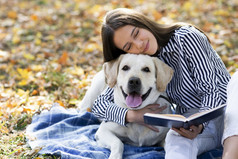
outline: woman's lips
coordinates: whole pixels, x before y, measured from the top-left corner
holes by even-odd
[[[149,39],[146,44],[145,49],[143,51],[144,54],[148,49],[149,47]]]

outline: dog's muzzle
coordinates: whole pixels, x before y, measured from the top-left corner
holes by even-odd
[[[139,78],[135,77],[131,77],[128,82],[128,94],[125,93],[122,87],[120,87],[122,91],[123,96],[125,97],[126,103],[128,107],[135,108],[139,107],[142,103],[149,95],[152,89],[153,88],[149,88],[147,92],[146,93],[142,95],[140,92],[141,92],[141,86],[142,88],[141,81]]]

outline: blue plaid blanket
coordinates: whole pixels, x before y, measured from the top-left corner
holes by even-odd
[[[56,104],[54,104],[50,111],[44,111],[40,114],[33,117],[32,122],[27,128],[26,132],[29,137],[28,142],[31,148],[42,147],[40,154],[52,154],[61,156],[62,159],[103,159],[109,157],[110,151],[107,149],[98,146],[96,142],[94,137],[97,130],[99,126],[100,122],[92,113],[80,113],[75,109],[66,109]],[[162,147],[137,147],[125,144],[123,159],[164,159],[164,155],[165,153]],[[216,159],[221,157],[222,153],[222,147],[205,153],[199,156],[198,159]]]

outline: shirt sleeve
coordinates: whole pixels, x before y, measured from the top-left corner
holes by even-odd
[[[226,67],[221,65],[223,64],[221,60],[210,44],[206,36],[198,30],[197,31],[194,27],[194,30],[184,36],[184,44],[183,50],[186,55],[188,58],[190,71],[195,83],[195,86],[198,92],[198,95],[201,99],[201,106],[199,111],[202,111],[217,107],[218,106],[224,103],[224,99],[223,101],[221,97],[222,96],[216,81],[218,80],[216,74],[216,69],[214,65],[214,62],[221,63],[220,68],[217,69],[226,69]],[[210,122],[204,122],[206,123],[203,123],[204,129],[208,124]]]
[[[114,98],[113,93],[114,92],[113,88],[108,87],[104,93],[98,96],[93,105],[92,112],[95,116],[105,121],[112,121],[124,126],[126,125],[126,121],[125,120],[128,109],[117,106],[114,102]]]
[[[209,42],[206,36],[198,30],[194,28],[194,30],[184,36],[184,48],[183,46],[184,52],[188,58],[191,75],[194,80],[198,94],[201,99],[201,106],[200,111],[207,110],[213,108],[214,108],[220,105],[224,102],[221,97],[221,93],[218,86],[216,81],[218,80],[216,74],[216,72],[214,64],[216,62],[221,62],[222,64],[221,60],[212,47]],[[221,67],[221,69],[226,69],[224,65],[224,68]]]

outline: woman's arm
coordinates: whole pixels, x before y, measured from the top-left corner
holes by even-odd
[[[238,157],[238,153],[237,149],[238,145],[238,135],[233,135],[235,136],[231,136],[227,138],[224,142],[224,149],[222,158],[225,159],[237,159]]]
[[[112,88],[108,87],[104,93],[98,96],[93,105],[92,112],[95,116],[102,119],[106,121],[112,121],[117,123],[121,125],[126,125],[126,121],[125,119],[128,109],[120,107],[117,106],[114,102],[114,98],[113,94],[114,90]]]
[[[204,34],[197,30],[198,29],[193,28],[190,33],[185,35],[183,41],[183,51],[184,55],[188,58],[188,62],[190,70],[189,71],[195,83],[198,94],[201,99],[201,111],[209,109],[214,108],[226,102],[226,87],[229,80],[230,76],[225,66],[220,58],[212,47],[207,38]]]
[[[227,71],[225,66],[210,44],[206,36],[195,28],[191,28],[190,32],[182,36],[181,41],[182,49],[184,58],[186,58],[188,66],[188,72],[192,78],[193,78],[198,95],[201,99],[201,104],[200,111],[202,111],[213,108],[225,103],[226,99],[226,94],[225,92],[227,83],[229,79],[229,74]],[[208,123],[208,121],[197,127],[193,125],[190,130],[180,129],[173,129],[181,135],[191,139],[195,138],[199,133],[201,133]]]
[[[152,104],[138,110],[131,110],[124,108],[119,107],[114,103],[113,92],[114,92],[112,88],[108,87],[107,90],[96,99],[93,105],[92,111],[94,115],[106,121],[112,121],[125,126],[127,122],[128,123],[137,123],[145,126],[155,131],[158,131],[158,129],[152,126],[145,124],[144,121],[143,115],[146,113],[159,113],[166,109],[166,106],[160,106],[157,104]]]

